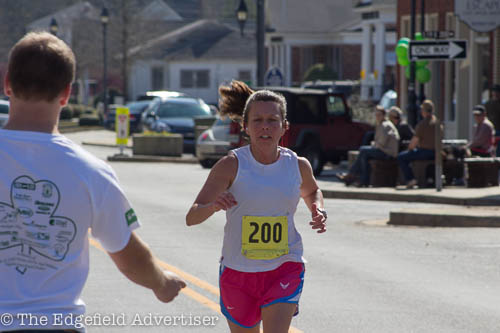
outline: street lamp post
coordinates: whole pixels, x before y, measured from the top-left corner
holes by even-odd
[[[52,18],[49,27],[50,33],[54,35],[55,36],[57,36],[58,28],[58,24],[55,18]]]
[[[107,86],[107,41],[106,37],[107,29],[107,25],[109,21],[109,13],[107,8],[103,7],[101,14],[101,21],[103,29],[103,88],[104,110],[104,114],[108,113],[107,112],[108,105]]]
[[[240,0],[240,3],[238,8],[236,12],[237,16],[237,19],[239,23],[241,36],[243,37],[243,35],[244,27],[248,17],[248,10],[246,4],[244,0]]]
[[[265,0],[256,0],[257,4],[257,29],[256,33],[257,47],[257,86],[264,86],[264,80],[265,70],[264,66],[265,52],[264,44],[265,32]],[[240,0],[239,6],[236,12],[238,21],[240,25],[241,36],[243,36],[243,32],[245,23],[248,17],[248,12],[245,0]]]

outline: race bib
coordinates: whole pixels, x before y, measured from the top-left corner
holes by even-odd
[[[289,253],[288,240],[288,223],[287,216],[268,217],[246,216],[242,216],[242,254],[249,259],[266,260],[273,259]]]

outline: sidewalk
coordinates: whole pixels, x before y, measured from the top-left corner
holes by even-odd
[[[436,208],[424,208],[408,209],[391,211],[388,225],[443,227],[500,227],[500,187],[468,188],[456,186],[452,187],[443,187],[442,191],[438,192],[433,188],[407,190],[402,188],[365,188],[347,187],[334,176],[335,173],[346,171],[345,164],[333,166],[329,164],[317,179],[320,188],[325,198],[364,200],[397,201],[438,204],[447,205]],[[116,155],[107,157],[109,161],[117,161],[187,163],[199,163],[193,155],[185,154],[181,157],[145,156],[133,156],[130,151],[131,145],[130,142],[127,151],[129,155]],[[113,132],[104,132],[94,137],[92,141],[84,141],[82,145],[87,145],[111,147],[115,147]]]
[[[365,188],[347,187],[335,178],[333,174],[346,170],[344,164],[334,166],[328,165],[319,178],[317,177],[319,187],[322,191],[325,198],[368,200],[416,202],[423,203],[444,204],[466,206],[500,206],[500,187],[472,188],[468,188],[457,186],[452,187],[448,186],[444,187],[441,192],[437,192],[434,188],[416,189],[409,190],[405,189],[389,188]],[[116,155],[108,157],[109,161],[161,162],[178,163],[199,163],[193,155],[185,154],[181,157],[145,156],[139,155],[133,155],[128,149],[129,155]],[[81,144],[86,145],[110,147],[117,147],[114,141],[114,137],[109,134],[92,140],[85,141]],[[127,148],[132,148],[130,139]]]
[[[377,188],[365,188],[347,187],[332,176],[328,177],[322,176],[318,178],[318,184],[322,191],[325,198],[351,199],[366,200],[397,201],[456,205],[467,206],[500,206],[500,187],[470,188],[455,186],[444,187],[439,193],[433,188],[417,189]]]

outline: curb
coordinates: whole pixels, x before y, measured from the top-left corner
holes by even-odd
[[[115,144],[107,143],[88,142],[85,141],[81,143],[83,144],[81,145],[94,146],[101,147],[116,148],[120,148],[120,146]],[[128,145],[123,148],[129,149],[133,149],[131,145]]]
[[[500,215],[496,215],[490,212],[468,210],[466,209],[458,209],[452,213],[433,211],[406,210],[395,212],[390,212],[390,216],[388,225],[411,226],[444,227],[471,227],[494,228],[500,228]]]
[[[107,158],[108,161],[119,162],[166,162],[173,163],[194,164],[198,164],[198,160],[195,158],[174,157],[160,156],[138,155],[128,156],[130,155],[115,155],[109,156]]]
[[[420,194],[387,193],[371,192],[359,192],[336,190],[331,190],[321,189],[324,198],[335,199],[350,199],[367,200],[384,201],[407,202],[429,203],[465,206],[498,206],[500,202],[498,199],[486,198],[462,198],[452,197],[436,196]]]
[[[58,130],[61,134],[68,133],[81,132],[88,131],[99,130],[103,129],[102,126],[78,126],[80,125],[72,126],[71,125],[69,126],[59,127]]]

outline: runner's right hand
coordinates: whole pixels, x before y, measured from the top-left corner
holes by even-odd
[[[232,194],[227,191],[220,194],[213,203],[214,209],[216,212],[220,210],[225,210],[229,209],[234,206],[237,205],[237,202]]]
[[[157,298],[162,302],[167,303],[173,300],[179,293],[182,288],[186,287],[186,283],[179,277],[173,273],[168,271],[163,271],[164,277],[162,285],[158,288],[153,290]]]

